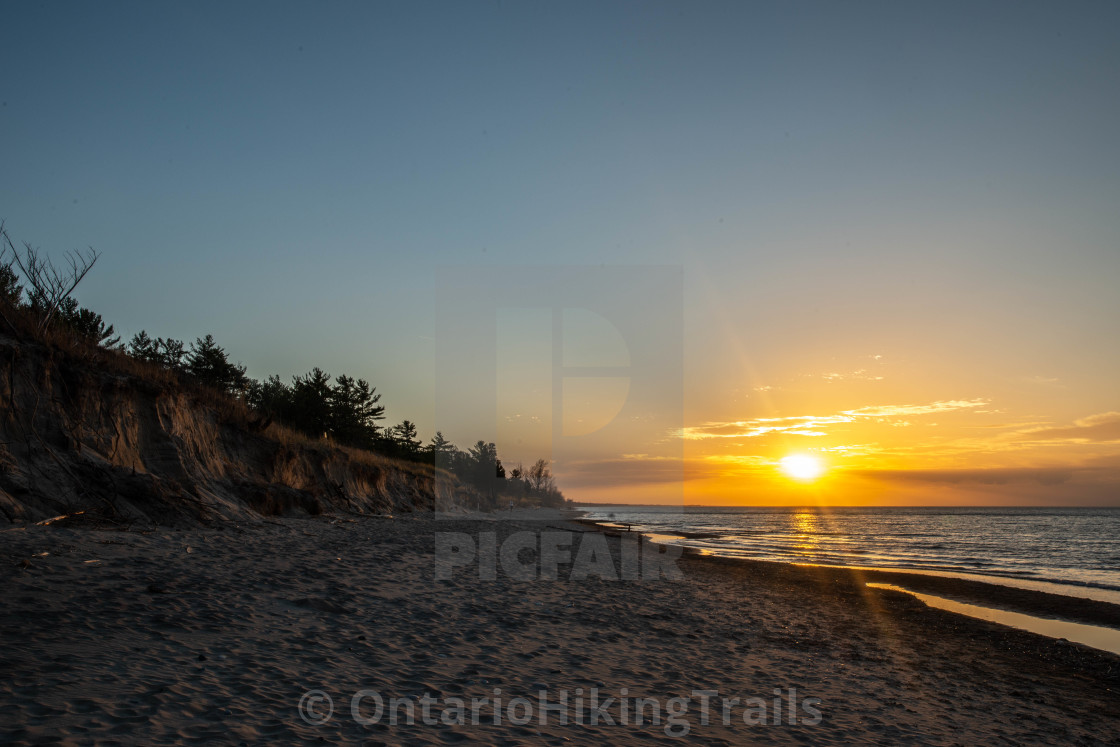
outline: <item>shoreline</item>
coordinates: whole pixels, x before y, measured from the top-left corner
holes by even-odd
[[[1029,615],[1045,620],[1055,620],[1120,630],[1120,605],[1098,600],[1003,585],[980,580],[938,575],[934,572],[916,573],[909,569],[879,569],[864,567],[795,563],[722,555],[679,544],[686,556],[723,563],[739,563],[748,568],[771,566],[805,569],[814,574],[831,576],[838,581],[848,579],[857,584],[885,584],[903,588],[904,592],[914,592],[991,609]],[[625,533],[611,522],[601,522],[591,519],[580,518],[574,520],[584,526],[597,527],[609,536]],[[660,535],[655,532],[632,531],[646,538]],[[1039,633],[1044,638],[1059,640]]]
[[[821,569],[683,555],[678,562],[684,581],[571,580],[571,564],[561,564],[560,579],[481,578],[466,566],[444,581],[434,579],[435,536],[446,531],[474,537],[563,530],[602,534],[614,562],[621,558],[621,540],[558,514],[505,520],[447,519],[405,514],[396,518],[335,516],[277,519],[251,526],[191,530],[113,531],[32,526],[0,533],[3,582],[11,592],[0,611],[1,659],[8,677],[0,686],[0,742],[30,745],[51,739],[239,743],[378,740],[424,744],[464,741],[504,744],[676,741],[659,725],[518,724],[360,724],[350,715],[351,695],[365,689],[408,698],[485,696],[500,688],[505,696],[589,692],[589,688],[657,699],[691,696],[691,736],[706,743],[841,744],[874,741],[935,743],[1013,741],[1048,744],[1105,742],[1120,729],[1115,703],[1120,686],[1120,657],[926,607],[905,593],[869,589],[850,574]],[[772,698],[775,690],[819,701],[820,723],[745,724],[737,707],[731,723],[700,724],[695,690],[740,698]],[[302,696],[318,689],[335,699],[334,716],[322,724],[307,723],[298,709]]]
[[[1120,628],[1120,603],[1075,594],[1014,585],[1015,580],[1052,587],[1064,586],[1057,582],[1009,577],[1002,583],[1003,577],[990,574],[970,574],[966,572],[898,567],[881,567],[850,565],[832,565],[808,562],[804,563],[721,554],[717,551],[685,545],[677,545],[686,554],[744,563],[811,568],[863,577],[868,582],[886,583],[905,587],[918,592],[945,597],[952,600],[1075,623]],[[706,538],[719,534],[673,530],[664,532],[633,530],[635,534],[661,537]],[[621,531],[617,521],[580,518],[574,520],[586,526],[599,527],[605,532]],[[1075,584],[1065,584],[1072,591],[1097,588]]]

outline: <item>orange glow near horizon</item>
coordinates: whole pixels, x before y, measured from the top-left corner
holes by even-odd
[[[711,349],[732,352],[721,369],[699,368],[684,383],[685,401],[672,419],[657,415],[660,403],[634,381],[589,376],[577,379],[583,388],[563,384],[561,413],[552,408],[551,368],[528,374],[526,361],[550,359],[552,316],[542,313],[529,330],[530,315],[517,312],[502,338],[518,341],[499,350],[500,369],[512,375],[499,379],[499,447],[516,444],[510,463],[550,450],[554,433],[570,441],[555,469],[558,485],[573,500],[594,503],[734,506],[931,506],[998,505],[1049,506],[1116,505],[1120,502],[1120,406],[1110,388],[1106,396],[1079,377],[1067,380],[1054,371],[986,358],[993,348],[968,338],[952,351],[933,351],[903,335],[885,347],[853,337],[822,349],[777,337],[754,352],[716,345]],[[610,364],[634,363],[623,344],[613,337],[594,349]],[[763,372],[751,360],[756,357],[770,361]],[[728,328],[727,339],[742,331]],[[644,409],[633,407],[644,396]]]
[[[598,503],[649,503],[724,506],[846,506],[879,505],[916,506],[1016,505],[1031,506],[1117,505],[1116,483],[1120,480],[1120,411],[1040,417],[1028,409],[1037,398],[1025,391],[1017,403],[1007,394],[990,397],[946,397],[865,393],[849,397],[838,383],[830,383],[823,393],[805,385],[798,391],[750,398],[733,417],[695,421],[681,430],[683,449],[680,459],[650,454],[630,454],[609,464],[612,475],[624,473],[631,479],[606,486],[571,486],[575,499]],[[672,467],[684,478],[671,479]],[[1083,402],[1078,408],[1082,413],[1092,405]]]

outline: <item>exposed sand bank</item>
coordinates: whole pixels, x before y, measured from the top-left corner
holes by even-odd
[[[560,580],[514,580],[499,571],[497,580],[480,582],[476,566],[460,567],[449,581],[434,580],[436,532],[497,533],[498,545],[513,532],[586,528],[571,522],[437,520],[408,517],[276,519],[248,529],[125,532],[39,527],[0,531],[0,549],[5,597],[0,612],[4,679],[0,687],[0,742],[20,744],[66,741],[284,743],[296,741],[495,744],[622,743],[667,740],[665,711],[660,725],[615,725],[561,724],[557,711],[526,725],[492,724],[492,706],[478,708],[481,724],[471,725],[470,698],[525,697],[538,707],[542,685],[555,705],[566,692],[568,719],[576,718],[575,698],[620,696],[653,698],[666,710],[672,697],[712,690],[710,724],[702,725],[698,695],[681,717],[692,739],[704,743],[851,744],[1106,743],[1120,733],[1120,657],[927,608],[906,594],[866,589],[861,578],[844,571],[691,557],[678,561],[684,581],[567,580],[570,566],[560,565]],[[350,709],[355,692],[366,689],[388,698],[414,698],[415,724],[359,724]],[[300,718],[301,697],[318,688],[335,703],[331,719],[318,727]],[[456,696],[466,699],[465,724],[423,724],[420,699],[429,692],[436,721]],[[752,697],[767,705],[767,724],[743,724]],[[375,697],[358,698],[358,717],[373,718]],[[739,698],[725,726],[719,698]],[[304,714],[323,716],[325,702],[310,697]],[[622,567],[619,538],[609,538],[615,567]],[[780,698],[781,724],[774,724],[774,698]],[[607,712],[620,721],[618,703]]]
[[[62,349],[0,334],[0,452],[0,528],[83,511],[120,526],[154,524],[192,529],[218,521],[255,522],[263,515],[315,514],[341,511],[371,513],[441,509],[479,500],[477,494],[428,465],[396,460],[302,436],[249,409],[244,403],[183,380],[171,372],[108,350]]]

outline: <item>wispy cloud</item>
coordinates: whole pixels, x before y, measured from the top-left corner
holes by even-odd
[[[557,471],[562,480],[564,486],[583,487],[604,487],[658,483],[662,484],[680,482],[684,480],[684,462],[680,458],[664,456],[654,456],[646,454],[625,454],[615,458],[570,462],[563,464]]]
[[[831,383],[832,382],[847,380],[862,380],[879,381],[884,379],[884,376],[871,374],[865,369],[860,369],[855,371],[843,373],[839,372],[829,372],[822,375],[822,378]]]
[[[991,401],[984,399],[976,399],[972,400],[957,400],[941,401],[923,405],[902,405],[872,406],[844,412],[854,416],[864,418],[879,418],[884,419],[905,416],[917,416],[955,410],[975,408],[987,405]]]
[[[797,416],[782,418],[757,418],[752,420],[724,422],[711,422],[701,426],[684,427],[681,432],[685,439],[694,440],[716,438],[751,438],[777,432],[806,431],[824,433],[814,430],[827,425],[846,422],[851,422],[854,418],[844,415],[831,416]]]
[[[691,440],[722,438],[753,438],[773,433],[783,433],[808,436],[825,436],[827,426],[864,420],[890,421],[898,418],[919,416],[950,411],[974,408],[986,405],[990,402],[983,399],[942,401],[921,405],[895,405],[871,406],[844,411],[831,415],[808,415],[777,418],[757,418],[749,420],[724,422],[710,422],[703,425],[682,428],[682,437]],[[909,424],[904,421],[898,424]]]
[[[985,424],[983,423],[967,426],[973,429],[996,430],[1004,430],[1021,429],[1038,426],[1047,426],[1052,425],[1049,421],[1031,420],[1030,421],[1010,422]],[[989,412],[987,411],[976,411],[979,412]]]
[[[773,467],[774,461],[771,459],[763,456],[755,455],[708,454],[700,457],[700,461],[705,463],[728,464],[742,466]]]
[[[1046,485],[1056,485],[1068,482],[1074,473],[1072,469],[1052,468],[991,468],[987,469],[892,470],[849,470],[848,474],[895,482],[913,482],[924,483],[997,485],[1031,483]]]
[[[1047,377],[1039,375],[1035,375],[1031,376],[1025,376],[1021,379],[1025,382],[1045,386],[1060,386],[1059,378],[1053,377]]]
[[[819,451],[826,453],[834,453],[843,456],[855,456],[866,455],[881,452],[882,450],[876,442],[871,444],[858,444],[842,445],[820,448]]]
[[[1113,442],[1120,442],[1120,412],[1112,411],[1093,415],[1074,421],[1073,425],[1031,429],[1021,432],[1019,438],[1035,441],[1088,443]]]
[[[1120,468],[1103,464],[1098,466],[1042,467],[1037,468],[941,469],[907,470],[901,469],[847,470],[845,474],[888,483],[901,492],[935,490],[940,495],[964,496],[968,502],[978,500],[985,503],[993,500],[1010,505],[1061,505],[1065,506],[1114,505],[1120,488]]]

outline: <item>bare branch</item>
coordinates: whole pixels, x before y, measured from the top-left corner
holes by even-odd
[[[70,271],[61,271],[47,258],[41,257],[37,249],[25,242],[22,254],[14,248],[10,239],[0,223],[0,234],[12,252],[16,263],[30,287],[30,295],[34,302],[42,305],[42,317],[39,322],[39,330],[43,329],[49,324],[60,307],[69,297],[96,262],[100,255],[90,246],[88,254],[81,252],[67,252],[66,256]]]

